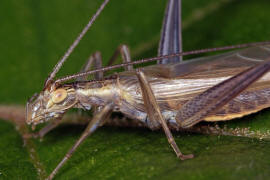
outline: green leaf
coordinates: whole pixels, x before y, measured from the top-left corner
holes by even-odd
[[[194,159],[183,161],[177,159],[162,130],[153,132],[147,129],[137,128],[103,127],[90,136],[56,175],[55,179],[194,179],[207,179],[211,178],[226,179],[265,179],[269,177],[270,159],[270,141],[265,139],[225,136],[213,136],[198,134],[174,132],[173,134],[182,152],[186,154],[191,153],[195,155]],[[88,20],[98,7],[101,1],[67,1],[61,0],[47,1],[25,0],[18,1],[12,0],[1,0],[0,5],[1,26],[0,31],[1,84],[0,93],[1,104],[25,104],[26,100],[35,92],[40,91],[48,74],[76,37]],[[134,0],[118,1],[112,0],[65,64],[58,77],[77,72],[91,53],[100,50],[105,64],[119,44],[129,44],[133,59],[145,57],[156,56],[161,25],[166,1],[138,1]],[[197,49],[268,40],[270,36],[269,11],[270,5],[267,0],[255,1],[250,0],[242,1],[223,0],[219,1],[211,0],[205,1],[197,0],[183,1],[183,42],[185,51]],[[23,119],[23,111],[16,112],[10,109],[2,111],[0,106],[0,116],[10,121],[0,120],[0,179],[41,179],[52,171],[84,130],[85,126],[75,125],[63,125],[54,130],[44,137],[43,141],[30,140],[24,145],[21,135],[27,131],[22,124],[14,126],[14,119]],[[247,128],[251,131],[267,134],[270,128],[269,113],[267,109],[258,113],[233,121],[217,124],[223,128],[225,124],[227,128]],[[31,150],[37,152],[36,156],[32,157]],[[4,116],[5,112],[9,115]]]

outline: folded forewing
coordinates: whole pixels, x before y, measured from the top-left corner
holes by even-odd
[[[199,76],[204,75],[210,76],[217,76],[213,72],[227,72],[233,71],[235,75],[241,70],[258,64],[266,60],[270,55],[270,46],[261,46],[257,47],[253,47],[236,51],[225,53],[218,55],[210,56],[199,58],[193,59],[180,63],[164,65],[159,65],[149,66],[144,68],[148,75],[152,76],[168,78],[181,78],[185,76],[184,78],[193,78],[193,76]],[[218,75],[222,77],[222,74]]]
[[[179,110],[184,103],[212,87],[234,76],[239,73],[264,62],[268,58],[270,57],[270,46],[263,46],[259,47],[254,47],[218,55],[200,58],[180,63],[168,65],[158,65],[145,67],[144,71],[162,111],[167,110]],[[266,73],[265,75],[255,82],[245,90],[245,94],[241,94],[232,100],[234,101],[229,102],[231,108],[227,108],[226,111],[222,110],[217,112],[220,119],[223,120],[230,119],[227,112],[233,113],[238,115],[241,111],[242,115],[247,112],[246,108],[242,108],[235,110],[234,106],[240,107],[240,105],[249,107],[249,104],[255,100],[250,97],[262,97],[255,99],[262,101],[268,101],[263,99],[263,94],[265,94],[265,90],[270,89],[270,73]],[[131,72],[120,73],[121,83],[124,87],[123,87],[131,96],[133,100],[131,105],[143,110],[143,102],[136,76]],[[268,104],[259,103],[263,105],[261,108],[268,106]],[[254,107],[253,109],[249,112],[254,112]],[[234,114],[233,117],[237,117]]]

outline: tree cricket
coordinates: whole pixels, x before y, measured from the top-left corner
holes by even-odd
[[[131,61],[128,47],[124,45],[119,46],[109,63],[110,66],[102,68],[102,60],[99,53],[94,53],[86,63],[80,73],[54,80],[56,74],[109,1],[105,0],[100,7],[60,61],[56,65],[45,82],[44,88],[40,93],[35,95],[26,103],[26,123],[33,126],[51,120],[54,120],[38,132],[37,136],[42,137],[59,124],[65,112],[71,108],[80,108],[86,110],[94,109],[94,116],[78,140],[50,175],[47,179],[52,179],[63,165],[72,155],[80,144],[99,127],[104,124],[112,112],[120,112],[124,115],[141,123],[152,130],[163,129],[168,140],[177,157],[183,160],[193,158],[193,154],[183,155],[175,141],[170,129],[187,129],[202,121],[224,121],[244,116],[261,110],[270,106],[268,98],[270,91],[269,77],[270,61],[270,49],[269,42],[244,44],[240,45],[186,52],[182,52],[181,33],[181,0],[169,0],[165,14],[160,41],[158,57],[135,61]],[[187,55],[220,50],[248,47],[253,46],[243,50],[239,50],[218,55],[191,60],[186,62],[182,61],[182,56]],[[104,78],[102,72],[124,66],[125,71]],[[133,69],[133,65],[158,60],[158,64],[137,69]],[[119,65],[112,65],[120,53],[124,63]],[[87,75],[95,74],[95,80],[87,81]],[[89,70],[94,66],[95,70]]]

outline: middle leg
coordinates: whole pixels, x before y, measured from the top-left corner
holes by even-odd
[[[106,104],[101,111],[97,113],[94,117],[89,123],[85,130],[84,131],[81,136],[67,153],[57,166],[51,173],[49,177],[46,179],[52,179],[68,159],[72,156],[75,151],[87,137],[93,133],[97,128],[103,125],[110,115],[112,111],[113,107],[113,104]]]
[[[129,49],[127,45],[123,44],[124,45],[121,45],[117,48],[112,56],[109,61],[107,65],[108,66],[112,65],[116,61],[118,56],[119,56],[120,53],[124,64],[125,63],[131,62],[131,57]],[[133,70],[133,66],[131,65],[130,65],[123,68],[127,71]]]
[[[178,158],[179,158],[182,160],[193,158],[193,154],[186,155],[182,154],[175,141],[171,133],[170,129],[169,129],[165,120],[162,115],[159,107],[157,103],[156,99],[150,86],[144,74],[141,70],[137,70],[137,76],[141,87],[144,103],[149,119],[153,122],[158,121],[161,125],[167,137],[169,143],[175,152]]]

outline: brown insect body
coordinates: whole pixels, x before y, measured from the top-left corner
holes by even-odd
[[[266,46],[261,46],[233,52],[226,53],[221,55],[207,57],[174,64],[156,65],[145,67],[143,70],[153,91],[159,105],[161,111],[170,128],[171,127],[181,128],[175,119],[176,114],[183,104],[197,95],[205,91],[211,87],[241,72],[262,62],[270,56],[270,47]],[[61,85],[58,89],[66,89],[68,96],[61,104],[62,108],[61,112],[73,107],[82,108],[89,110],[94,106],[103,106],[109,103],[114,103],[114,111],[119,111],[130,118],[137,120],[148,125],[147,117],[141,91],[140,85],[135,71],[123,72],[101,81],[78,81],[73,83]],[[270,106],[269,96],[270,94],[270,73],[266,73],[263,77],[216,112],[205,118],[205,121],[213,121],[230,120],[234,118],[241,117],[248,114],[253,113]],[[60,104],[56,103],[55,109],[50,111],[59,111]],[[49,104],[50,98],[47,99]],[[38,112],[35,114],[43,114]]]

